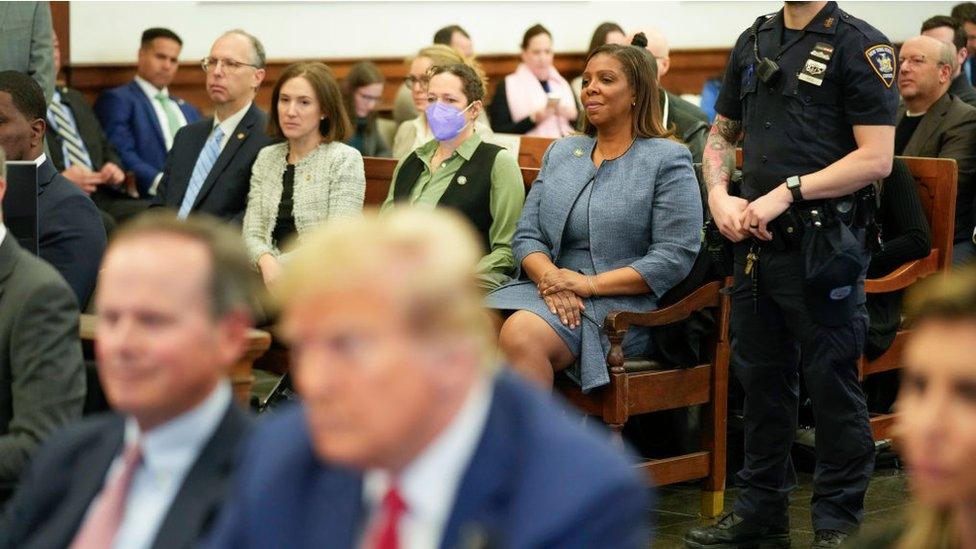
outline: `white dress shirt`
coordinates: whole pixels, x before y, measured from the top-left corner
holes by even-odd
[[[480,379],[470,391],[461,409],[448,426],[399,475],[398,488],[407,508],[398,525],[398,546],[411,549],[434,549],[438,547],[455,501],[457,489],[481,438],[489,412],[492,396],[491,379]],[[363,493],[366,506],[370,511],[370,519],[359,547],[368,547],[368,536],[375,532],[382,518],[382,502],[392,480],[389,471],[373,469],[365,472]]]
[[[237,139],[235,131],[240,122],[251,107],[252,102],[250,102],[237,112],[230,116],[226,120],[220,121],[214,112],[214,122],[211,133],[219,126],[221,129],[224,137],[219,144],[219,149],[221,153],[230,139]]]
[[[134,79],[152,104],[163,135],[166,150],[169,151],[173,143],[173,136],[178,128],[171,130],[169,126],[169,119],[160,101],[156,99],[156,95],[161,92],[168,96],[168,88],[160,90],[147,81],[137,75]],[[186,125],[186,120],[184,115],[178,104],[173,100],[176,114],[180,121],[180,128]]]
[[[0,244],[1,246],[7,233],[7,230],[5,226],[1,221],[0,224]]]
[[[126,500],[124,514],[113,545],[113,549],[147,549],[153,544],[162,523],[188,472],[197,459],[203,447],[211,438],[232,402],[232,392],[229,382],[224,380],[204,401],[194,408],[146,433],[141,433],[136,421],[130,417],[126,419],[123,450],[138,441],[142,451],[142,460],[134,473]],[[113,476],[121,473],[122,460],[120,454],[112,462],[103,485]],[[93,508],[99,499],[97,495],[90,504],[86,516]]]

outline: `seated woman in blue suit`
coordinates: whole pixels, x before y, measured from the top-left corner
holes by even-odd
[[[488,294],[488,307],[515,311],[502,326],[499,343],[514,369],[545,386],[552,386],[554,372],[567,369],[586,391],[609,382],[605,359],[610,345],[600,326],[610,310],[653,310],[659,298],[689,273],[699,249],[703,210],[688,148],[672,139],[662,124],[657,87],[648,58],[638,47],[611,45],[600,46],[588,56],[583,77],[582,101],[585,111],[584,135],[556,140],[545,155],[539,176],[529,192],[512,244],[519,279]],[[631,329],[624,341],[625,353],[644,353],[650,341],[648,330]]]
[[[328,220],[361,214],[365,192],[364,166],[360,152],[343,142],[351,133],[351,127],[338,84],[327,66],[319,62],[304,62],[287,66],[272,91],[272,107],[268,130],[270,136],[284,141],[262,148],[254,162],[243,226],[243,235],[251,260],[258,269],[267,285],[272,284],[280,275],[283,244],[302,235]]]

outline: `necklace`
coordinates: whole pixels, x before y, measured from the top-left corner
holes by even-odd
[[[624,155],[632,146],[636,140],[636,136],[623,150],[614,155],[610,155],[605,152],[601,148],[598,143],[596,147],[597,150],[603,158],[604,161],[609,160],[614,160]]]

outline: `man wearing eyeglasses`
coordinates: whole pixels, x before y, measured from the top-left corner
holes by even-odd
[[[958,172],[955,231],[953,249],[954,263],[962,263],[971,260],[974,254],[974,246],[971,237],[973,233],[976,195],[976,109],[948,92],[958,58],[954,47],[929,36],[917,36],[906,41],[899,52],[898,88],[903,102],[898,115],[895,140],[895,155],[956,159]]]
[[[173,80],[178,68],[178,59],[182,46],[182,40],[174,31],[164,28],[150,28],[143,32],[138,57],[137,72],[133,82],[104,92],[93,107],[105,132],[119,154],[124,168],[135,173],[139,195],[145,199],[153,194],[160,179],[163,166],[177,131],[184,126],[200,119],[200,112],[188,103],[169,94],[168,86]]]
[[[201,67],[206,73],[206,90],[214,106],[214,116],[189,125],[178,132],[167,160],[153,206],[165,206],[177,210],[179,217],[184,218],[192,212],[202,211],[225,220],[242,223],[251,174],[251,167],[260,149],[271,143],[266,133],[267,117],[252,101],[265,76],[265,51],[259,40],[243,30],[235,29],[222,34],[214,43],[208,56],[202,60]]]

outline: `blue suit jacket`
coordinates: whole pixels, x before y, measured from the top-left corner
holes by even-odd
[[[553,403],[552,397],[532,389],[511,374],[503,373],[496,377],[488,419],[472,460],[461,479],[440,547],[573,548],[605,547],[624,548],[648,546],[649,489],[641,481],[625,454],[612,446],[607,436],[595,436],[567,418],[567,412]],[[231,494],[209,545],[213,548],[355,548],[366,517],[363,507],[361,472],[319,462],[312,449],[302,408],[292,408],[266,422],[253,439],[237,477],[235,493]]]
[[[94,290],[101,260],[107,244],[105,229],[98,211],[93,201],[73,183],[58,173],[51,160],[47,159],[38,169],[38,233],[39,255],[56,269],[68,283],[76,295],[80,309],[84,310]]]
[[[136,82],[132,81],[128,84],[105,91],[96,101],[94,109],[108,137],[118,152],[123,162],[123,168],[135,172],[140,195],[145,198],[154,179],[162,171],[167,155],[164,135],[151,102]],[[180,99],[171,97],[178,104],[188,124],[192,123],[200,119],[200,113],[191,105]]]

